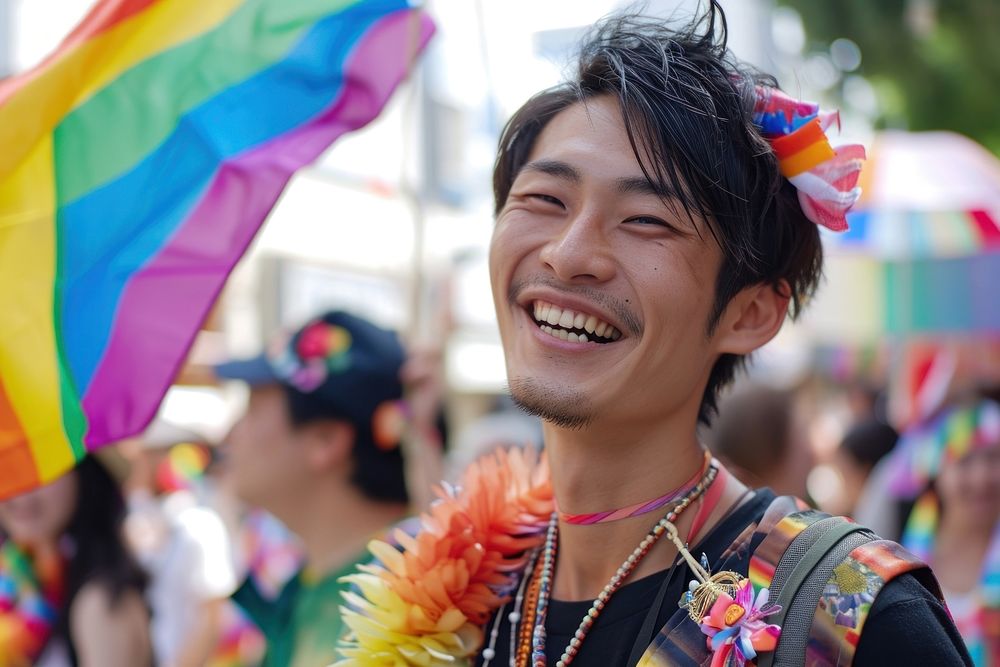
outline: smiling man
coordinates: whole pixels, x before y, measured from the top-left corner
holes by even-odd
[[[712,653],[710,621],[699,627],[677,603],[697,578],[666,538],[635,552],[662,514],[703,490],[672,522],[712,572],[748,573],[750,557],[781,514],[781,503],[767,490],[752,492],[707,460],[695,430],[713,415],[717,393],[732,377],[744,357],[765,344],[812,293],[820,277],[822,254],[816,221],[830,223],[781,173],[777,155],[754,112],[775,83],[736,64],[726,50],[722,12],[713,5],[697,24],[675,32],[656,21],[633,17],[605,22],[583,48],[576,79],[535,96],[508,122],[494,174],[497,220],[491,248],[491,276],[512,395],[524,409],[545,419],[545,441],[560,521],[549,530],[550,564],[536,565],[537,576],[552,580],[548,596],[543,592],[500,623],[480,662],[509,663],[511,645],[536,664],[633,665],[643,656],[669,664],[701,664]],[[942,604],[921,582],[935,588],[929,577],[903,554],[885,552],[881,571],[898,575],[867,599],[865,634],[855,614],[853,638],[827,641],[834,665],[851,663],[844,646],[856,647],[854,665],[968,664],[968,658]],[[779,664],[804,664],[820,594],[804,607],[798,601],[783,617],[785,641],[802,645]],[[754,647],[734,642],[741,652],[716,641],[714,660],[749,661]],[[675,490],[677,496],[652,515],[641,510]],[[760,663],[775,659],[764,640],[758,643]],[[804,523],[823,519],[795,507]],[[808,664],[826,664],[814,650]],[[530,632],[523,629],[524,618],[534,618]],[[539,597],[546,607],[540,624]]]
[[[768,342],[811,295],[820,277],[822,253],[817,224],[842,229],[844,212],[855,199],[860,147],[832,150],[823,131],[833,117],[778,93],[774,82],[736,63],[726,49],[723,12],[714,4],[690,26],[674,31],[657,20],[631,16],[604,21],[583,47],[575,78],[533,97],[507,122],[493,175],[497,219],[490,252],[491,279],[512,396],[523,409],[542,418],[556,511],[513,481],[505,497],[511,536],[533,544],[510,579],[502,566],[484,573],[480,562],[496,562],[508,541],[487,534],[504,523],[479,518],[498,506],[485,491],[490,474],[471,475],[464,490],[443,499],[426,532],[401,558],[382,548],[388,570],[375,572],[392,594],[379,594],[373,579],[357,578],[369,601],[351,603],[368,618],[351,624],[359,638],[346,655],[384,655],[386,664],[438,664],[443,652],[464,657],[471,648],[481,665],[849,665],[971,664],[928,569],[909,554],[842,519],[810,511],[800,501],[746,488],[707,455],[696,429],[714,415],[716,396],[748,355]],[[516,480],[518,464],[492,478]],[[464,547],[478,529],[489,536]],[[412,605],[407,614],[390,605]]]

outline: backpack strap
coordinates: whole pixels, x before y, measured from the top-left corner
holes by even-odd
[[[911,571],[923,585],[940,598],[940,591],[928,567],[895,543],[878,539],[870,531],[843,517],[833,517],[815,510],[804,510],[802,501],[784,497],[775,500],[755,527],[750,538],[745,532],[714,566],[714,570],[748,571],[756,592],[769,587],[772,601],[782,606],[782,610],[767,620],[782,626],[781,637],[774,652],[758,655],[757,667],[809,665],[847,667],[851,664],[863,626],[875,598],[887,581]],[[639,667],[666,665],[707,665],[714,659],[697,624],[691,622],[685,609],[679,609],[661,630],[638,662]],[[752,553],[747,562],[747,546]]]
[[[768,620],[782,627],[782,635],[775,652],[760,655],[757,663],[759,667],[770,667],[774,665],[804,664],[804,658],[818,599],[833,570],[854,547],[874,539],[874,535],[860,526],[841,517],[832,517],[816,513],[822,517],[800,531],[781,556],[770,585],[771,599],[781,609]]]
[[[853,546],[830,570],[825,584],[819,592],[812,617],[805,649],[806,664],[834,665],[844,667],[851,665],[864,625],[875,599],[886,583],[903,574],[910,573],[937,598],[943,601],[941,590],[928,566],[895,542],[874,538]],[[848,538],[842,546],[846,548],[852,546]]]
[[[775,665],[824,665],[847,667],[851,664],[864,624],[875,598],[889,580],[908,572],[919,574],[918,580],[940,598],[940,590],[926,565],[895,543],[879,539],[867,529],[844,517],[833,517],[815,513],[808,519],[816,519],[803,528],[801,518],[791,514],[787,519],[802,528],[790,542],[786,536],[775,539],[788,545],[779,558],[769,585],[772,599],[782,609],[768,620],[782,627],[782,635],[774,652],[762,654],[757,661],[758,667],[771,667]],[[759,559],[774,558],[774,551],[764,550]],[[775,532],[782,532],[780,522]],[[769,544],[766,538],[761,547]],[[758,572],[763,568],[757,563]]]
[[[811,543],[807,540],[798,540],[799,536],[811,526],[830,516],[817,510],[807,509],[785,514],[777,523],[773,524],[753,552],[749,562],[748,575],[755,589],[755,594],[764,588],[769,588],[773,600],[780,585],[787,577],[795,563],[804,555]],[[814,539],[819,533],[812,532],[809,539]]]

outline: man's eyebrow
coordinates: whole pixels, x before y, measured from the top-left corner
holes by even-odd
[[[616,180],[616,188],[620,194],[628,194],[651,195],[663,198],[674,198],[673,190],[653,183],[645,177],[623,177]]]
[[[630,177],[621,177],[615,180],[615,187],[620,194],[652,195],[657,197],[671,199],[676,198],[671,188],[654,184],[644,176],[634,176]],[[521,171],[531,171],[545,174],[576,184],[582,181],[582,174],[573,166],[563,161],[546,159],[540,159],[525,164]]]
[[[561,161],[544,159],[540,159],[525,164],[521,171],[531,171],[538,172],[568,181],[572,183],[579,183],[582,179],[580,172],[575,168],[569,164]]]
[[[616,188],[621,195],[636,194],[643,196],[655,196],[664,201],[668,207],[677,217],[678,223],[668,224],[676,232],[684,236],[689,236],[693,234],[700,235],[697,225],[689,214],[684,214],[686,210],[679,197],[675,194],[675,190],[667,184],[658,185],[644,177],[636,176],[632,177],[623,177],[616,179]],[[690,221],[690,225],[686,224],[684,220]],[[691,230],[684,229],[691,226]]]

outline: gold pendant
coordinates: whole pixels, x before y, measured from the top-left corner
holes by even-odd
[[[721,595],[725,595],[729,598],[735,598],[738,591],[743,585],[746,578],[736,572],[722,571],[714,574],[710,573],[707,561],[703,555],[702,564],[696,560],[682,541],[674,525],[670,522],[666,527],[666,533],[690,567],[696,578],[690,585],[680,602],[680,606],[687,609],[690,618],[700,624]]]

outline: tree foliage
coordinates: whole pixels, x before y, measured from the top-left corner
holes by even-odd
[[[802,16],[811,49],[824,50],[835,39],[845,36],[861,48],[862,60],[859,72],[873,84],[879,97],[880,107],[879,127],[902,127],[913,131],[947,129],[965,134],[980,142],[996,154],[1000,154],[1000,0],[779,0],[784,4],[795,8]]]

